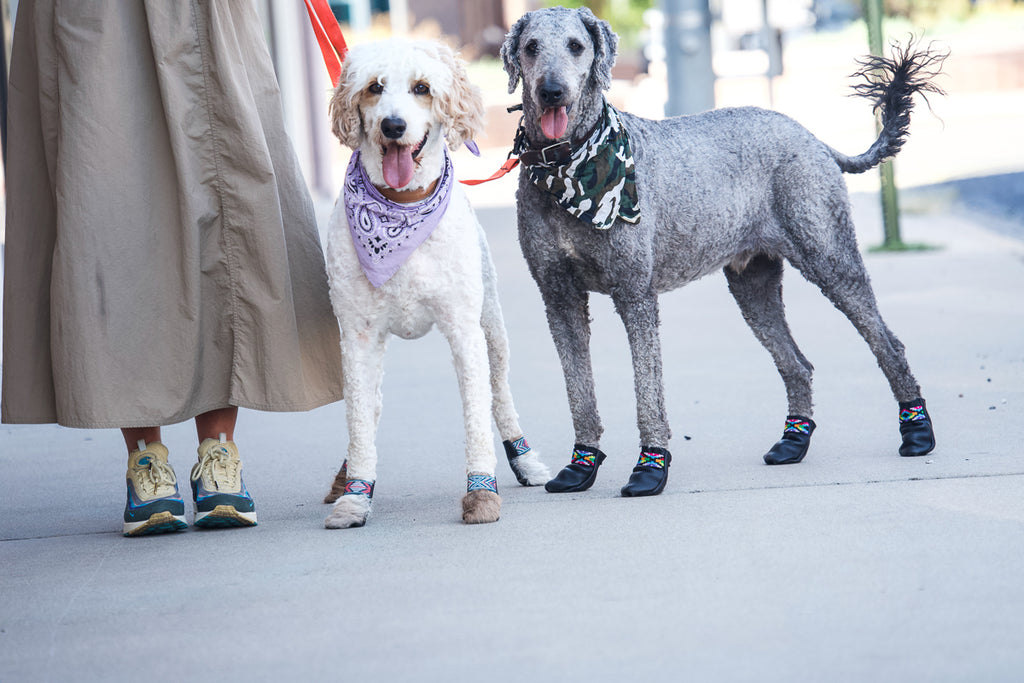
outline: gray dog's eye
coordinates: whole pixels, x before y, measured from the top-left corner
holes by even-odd
[[[571,39],[568,44],[568,49],[572,54],[577,56],[581,54],[584,50],[584,46],[578,41],[574,39]]]
[[[523,50],[527,55],[536,57],[539,53],[538,43],[534,40],[532,40],[524,46]]]

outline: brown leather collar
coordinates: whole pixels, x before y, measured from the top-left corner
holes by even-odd
[[[390,187],[386,187],[374,186],[380,194],[390,201],[396,203],[406,204],[419,202],[431,197],[435,190],[439,179],[435,179],[428,187],[414,190],[396,190]]]
[[[580,142],[575,146],[568,140],[564,140],[539,148],[533,147],[526,138],[525,131],[522,127],[522,122],[519,123],[522,131],[523,146],[527,148],[519,154],[519,161],[525,165],[557,166],[564,165],[569,161],[573,153],[589,139],[601,124],[603,117],[599,115],[596,122],[585,135],[581,137]]]

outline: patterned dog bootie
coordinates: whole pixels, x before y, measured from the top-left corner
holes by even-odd
[[[343,492],[336,500],[331,511],[325,521],[325,527],[329,529],[336,529],[355,528],[364,526],[370,514],[375,482],[361,479],[347,478]]]
[[[509,464],[519,484],[525,486],[531,486],[528,473],[524,469],[520,457],[525,456],[532,451],[524,436],[519,438],[513,441],[506,440],[502,442]]]
[[[465,523],[470,524],[490,523],[498,521],[500,517],[501,499],[498,494],[496,478],[492,475],[485,473],[471,473],[467,474],[467,493],[462,501],[462,518]]]
[[[931,452],[936,446],[932,424],[923,399],[919,398],[913,401],[899,403],[900,413],[900,431],[902,438],[902,443],[899,449],[899,455],[906,457],[922,456]]]
[[[794,464],[801,462],[807,452],[809,446],[811,435],[816,426],[812,419],[799,416],[791,415],[787,417],[783,436],[764,456],[765,463],[769,465]]]
[[[574,449],[571,463],[560,471],[554,478],[545,484],[546,491],[554,493],[585,491],[590,488],[596,479],[598,469],[607,456],[598,449],[576,444]]]
[[[361,479],[347,479],[344,489],[343,496],[356,495],[362,495],[372,500],[375,482]]]
[[[637,464],[634,468],[627,483],[621,490],[621,496],[629,497],[651,496],[660,494],[666,485],[668,477],[668,469],[671,462],[671,455],[667,449],[652,447],[642,448]]]

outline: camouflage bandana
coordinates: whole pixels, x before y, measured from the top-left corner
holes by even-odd
[[[573,152],[565,165],[546,165],[542,163],[526,166],[530,179],[536,186],[552,195],[556,202],[574,216],[603,230],[611,227],[617,218],[629,223],[637,223],[640,217],[640,208],[635,182],[635,166],[627,132],[622,125],[617,112],[605,100],[602,120],[586,142]]]

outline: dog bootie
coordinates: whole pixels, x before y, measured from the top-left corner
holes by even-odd
[[[899,403],[900,413],[900,431],[902,438],[902,443],[899,449],[899,455],[906,457],[922,456],[931,452],[936,446],[931,420],[925,406],[925,401],[919,398],[913,401]]]
[[[813,420],[799,416],[791,415],[787,417],[783,436],[764,456],[765,463],[769,465],[794,464],[801,462],[807,452],[809,446],[811,435],[816,426]]]
[[[621,490],[621,496],[628,497],[651,496],[660,494],[666,485],[668,477],[668,469],[671,462],[671,455],[668,450],[654,447],[644,448],[643,449],[626,485]]]
[[[571,463],[560,471],[554,478],[545,484],[545,489],[549,492],[555,493],[584,491],[590,488],[596,479],[598,469],[607,456],[598,449],[575,444]]]
[[[512,441],[506,440],[502,442],[509,464],[519,484],[525,486],[530,486],[529,477],[520,464],[519,458],[530,452],[531,449],[524,436]]]
[[[375,483],[374,481],[360,479],[348,478],[344,486],[344,491],[335,502],[330,513],[325,521],[325,527],[329,529],[336,529],[355,528],[364,526],[370,514]]]

